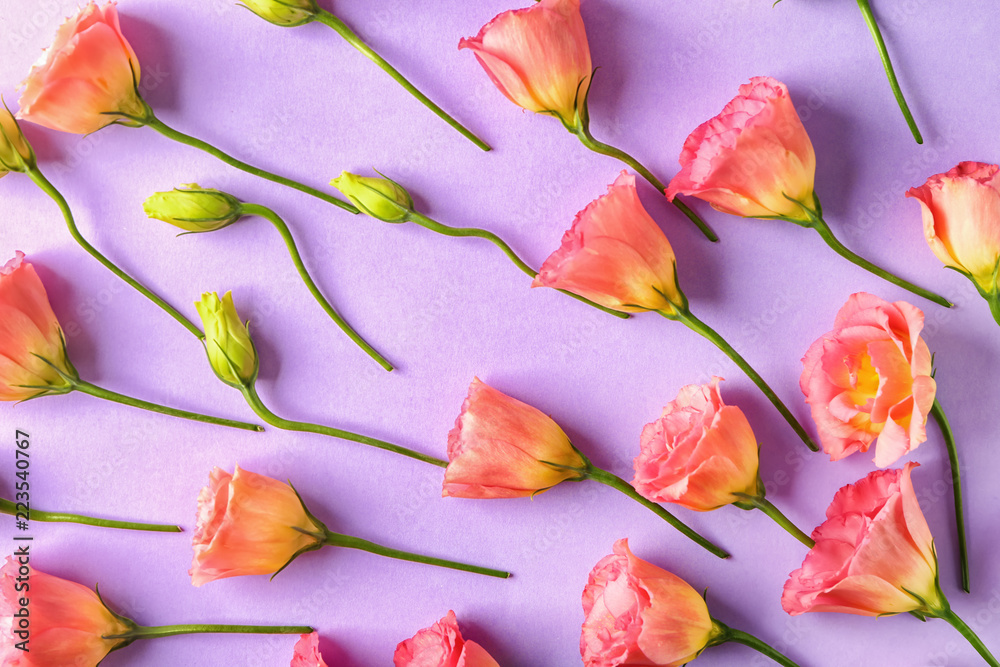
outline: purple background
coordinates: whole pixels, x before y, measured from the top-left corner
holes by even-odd
[[[311,623],[321,631],[329,665],[389,665],[396,644],[455,609],[466,637],[481,643],[505,666],[577,665],[581,592],[591,567],[626,535],[637,554],[709,590],[713,615],[782,649],[803,665],[976,665],[982,662],[946,623],[817,614],[791,619],[779,607],[781,587],[805,550],[763,516],[728,508],[701,516],[679,509],[682,518],[735,553],[731,562],[716,560],[630,500],[597,484],[568,484],[530,501],[441,500],[439,469],[350,443],[271,429],[260,435],[183,422],[75,395],[4,407],[0,488],[11,495],[14,428],[31,432],[33,499],[37,507],[184,524],[183,536],[35,524],[34,566],[100,589],[120,611],[147,625],[193,622]],[[654,314],[618,321],[552,291],[528,289],[529,281],[492,245],[349,215],[303,195],[255,179],[146,130],[112,128],[83,139],[26,125],[44,170],[71,202],[85,235],[122,266],[195,318],[192,302],[202,291],[231,289],[262,353],[260,393],[278,414],[362,431],[440,456],[473,375],[551,414],[596,463],[629,477],[640,431],[685,384],[724,375],[723,397],[746,412],[760,441],[770,498],[807,532],[819,522],[835,490],[874,469],[864,454],[836,464],[809,453],[749,380],[707,342]],[[817,149],[817,187],[832,227],[850,248],[956,301],[953,312],[918,299],[840,260],[812,233],[784,223],[740,220],[694,204],[723,238],[713,246],[644,182],[639,194],[674,246],[692,310],[740,348],[810,429],[811,422],[797,386],[801,356],[854,290],[911,301],[928,312],[925,339],[936,354],[940,395],[957,433],[965,471],[974,595],[958,592],[947,461],[938,428],[911,458],[922,463],[914,478],[940,551],[943,587],[957,610],[1000,652],[1000,574],[994,553],[1000,522],[996,484],[1000,332],[969,282],[942,268],[921,239],[919,207],[903,191],[963,160],[1000,161],[996,43],[1000,20],[994,1],[881,3],[878,8],[900,78],[928,143],[916,147],[895,105],[866,28],[853,1],[704,0],[697,2],[586,0],[583,11],[599,73],[591,96],[594,135],[630,151],[667,180],[686,134],[722,107],[751,75],[768,74],[787,83]],[[498,232],[536,268],[555,247],[577,211],[603,192],[621,168],[616,161],[588,153],[552,119],[522,112],[506,101],[457,42],[511,4],[503,0],[339,3],[333,9],[425,91],[496,147],[486,155],[455,133],[324,26],[279,30],[227,2],[122,1],[122,24],[142,60],[146,97],[166,121],[255,164],[322,186],[341,171],[378,168],[408,186],[422,211],[448,224],[482,226]],[[243,419],[254,417],[237,393],[215,379],[195,339],[73,244],[53,203],[21,175],[0,181],[2,260],[23,249],[42,275],[82,376],[107,387],[171,405]],[[307,555],[274,580],[240,577],[193,588],[187,575],[197,494],[212,467],[235,465],[292,481],[330,528],[414,550],[513,570],[507,582],[330,549]],[[139,204],[152,192],[195,181],[277,209],[293,228],[309,265],[335,306],[400,369],[388,375],[338,332],[302,286],[273,227],[253,218],[215,234],[174,238],[175,229],[144,217]],[[290,661],[294,637],[191,637],[142,642],[109,657],[105,665],[283,665]],[[16,87],[76,2],[1,0],[0,90],[14,107]],[[707,652],[698,665],[771,664],[734,644]]]

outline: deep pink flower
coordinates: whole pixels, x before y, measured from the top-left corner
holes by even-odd
[[[294,648],[294,655],[290,667],[328,667],[321,655],[319,649],[319,636],[317,632],[302,635]]]
[[[456,615],[452,610],[447,615],[435,624],[418,632],[414,637],[402,642],[397,646],[394,656],[394,667],[499,667],[498,663],[477,643],[464,640],[458,627]]]

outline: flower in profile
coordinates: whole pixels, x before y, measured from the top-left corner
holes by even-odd
[[[32,69],[23,86],[18,117],[51,129],[78,134],[89,134],[115,122],[131,123],[133,119],[145,117],[147,107],[139,96],[140,65],[132,48],[122,33],[115,2],[109,1],[102,5],[90,1],[62,25],[53,44]]]
[[[507,498],[532,496],[567,480],[580,479],[588,464],[556,422],[540,411],[491,387],[476,378],[471,384],[460,414],[448,437],[448,462],[442,495],[469,498]]]
[[[221,229],[239,220],[243,214],[241,202],[231,195],[215,189],[203,188],[196,184],[188,184],[180,188],[153,194],[144,201],[143,208],[148,217],[166,222],[187,232],[207,232]]]
[[[719,114],[699,126],[686,140],[680,158],[682,169],[669,184],[665,194],[672,200],[678,194],[692,195],[708,202],[717,210],[744,217],[778,217],[804,222],[812,220],[805,208],[813,207],[816,160],[813,146],[784,84],[769,77],[753,77],[748,84],[741,85],[737,96],[730,101]]]
[[[529,7],[503,12],[483,27],[476,37],[461,39],[459,49],[470,49],[496,86],[511,101],[525,110],[557,116],[568,128],[576,125],[588,94],[593,69],[586,31],[580,11],[580,0],[543,0]]]
[[[635,177],[623,170],[606,194],[592,202],[576,216],[571,227],[563,236],[561,247],[546,259],[532,285],[565,290],[612,309],[630,312],[652,311],[671,312],[679,308],[686,308],[687,302],[677,283],[675,255],[665,235],[641,204],[635,185]]]
[[[745,416],[739,407],[724,405],[719,389],[721,378],[715,377],[708,384],[683,386],[675,400],[665,407],[660,418],[644,427],[641,437],[641,453],[634,460],[635,475],[632,485],[645,497],[656,502],[671,502],[696,511],[708,511],[758,495],[758,474],[759,462],[757,441]]]
[[[211,366],[219,378],[225,383],[238,388],[252,385],[256,380],[259,368],[259,361],[256,350],[250,337],[248,325],[241,321],[233,303],[231,292],[226,292],[221,300],[215,292],[203,294],[201,300],[195,303],[205,329],[205,346]]]
[[[135,628],[108,609],[96,593],[83,585],[47,574],[8,557],[0,572],[0,631],[5,645],[2,653],[3,665],[13,667],[96,667],[108,653],[129,642],[119,637]],[[22,600],[27,600],[28,618],[14,616],[25,606]],[[21,650],[15,645],[22,641],[27,650]]]
[[[903,301],[892,303],[867,293],[858,293],[851,296],[838,313],[832,330],[815,341],[804,357],[800,385],[817,426],[821,445],[832,460],[838,460],[859,451],[864,452],[876,442],[875,463],[880,467],[887,467],[926,440],[926,423],[937,396],[929,348],[920,336],[925,319],[922,311]]]
[[[963,162],[947,172],[931,176],[924,185],[907,190],[906,196],[918,200],[921,205],[925,238],[932,251],[946,266],[960,272],[972,281],[983,296],[989,301],[995,318],[1000,324],[1000,165],[975,162]]]
[[[25,254],[19,251],[0,270],[0,401],[20,401],[50,394],[66,393],[73,390],[72,378],[79,378],[76,371],[69,359],[62,330],[49,302],[46,291],[33,266],[24,261]]]
[[[326,528],[308,512],[299,496],[290,485],[262,475],[243,470],[237,466],[233,475],[216,467],[211,473],[209,485],[203,488],[198,499],[197,529],[193,539],[194,557],[190,573],[194,586],[227,577],[277,573],[301,553],[323,547],[326,534]]]
[[[475,642],[465,640],[460,631],[455,613],[450,610],[445,617],[431,626],[421,630],[413,637],[400,643],[397,647],[393,659],[394,667],[499,667],[498,663],[491,657],[483,647]]]

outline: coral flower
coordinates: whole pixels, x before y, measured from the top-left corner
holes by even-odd
[[[308,634],[303,634],[295,645],[293,658],[290,667],[327,667],[327,663],[323,659],[319,650],[319,635],[315,632]]]
[[[527,8],[504,12],[485,25],[476,37],[461,40],[458,48],[471,50],[499,90],[515,104],[527,110],[557,116],[568,128],[576,125],[578,113],[587,97],[593,69],[586,31],[580,11],[580,0],[542,0]]]
[[[203,488],[198,499],[197,529],[193,539],[194,559],[189,573],[195,586],[219,579],[244,575],[271,574],[280,570],[304,550],[321,547],[326,529],[313,519],[292,487],[288,484],[237,467],[233,475],[216,467],[211,473],[209,485]]]
[[[115,2],[108,2],[101,6],[92,1],[62,25],[53,44],[43,55],[24,82],[18,117],[51,129],[78,134],[92,133],[112,123],[145,116],[146,106],[139,96],[137,88],[140,77],[140,66],[134,51],[122,33]]]
[[[68,357],[62,331],[50,304],[44,287],[33,266],[24,261],[24,254],[18,251],[13,259],[0,268],[0,401],[19,401],[51,393],[66,393],[73,387],[63,376],[78,377]]]
[[[447,615],[435,624],[420,631],[412,638],[400,643],[397,647],[394,656],[394,667],[499,667],[498,663],[478,643],[464,640],[458,626],[454,611],[449,611]]]
[[[686,307],[686,301],[677,283],[675,255],[665,235],[646,211],[639,200],[634,176],[623,171],[603,195],[578,213],[571,227],[564,235],[561,246],[544,263],[532,285],[562,289],[584,297],[606,307],[624,311],[671,311],[676,307]]]
[[[472,383],[455,426],[448,436],[449,463],[445,473],[443,496],[472,498],[510,498],[534,495],[567,480],[580,477],[588,464],[556,422],[537,409],[502,393],[475,378]]]
[[[935,401],[936,384],[932,376],[932,357],[926,344],[920,336],[924,321],[923,312],[906,302],[890,303],[870,294],[860,293],[851,296],[838,314],[833,329],[813,343],[803,359],[804,366],[800,386],[812,411],[823,449],[836,461],[858,451],[867,451],[876,440],[875,463],[880,467],[888,466],[926,440],[926,421]]]
[[[645,426],[641,436],[641,452],[634,462],[635,474],[633,485],[642,495],[655,502],[672,502],[696,511],[710,511],[743,499],[735,494],[757,496],[759,458],[756,438],[744,414],[738,407],[724,405],[719,390],[720,378],[716,377],[708,385],[690,385],[681,389],[677,398],[665,407],[659,419]]]
[[[0,657],[4,657],[3,665],[14,667],[64,667],[71,665],[96,667],[108,653],[124,642],[120,639],[105,639],[127,633],[132,629],[109,610],[94,591],[80,584],[41,572],[8,557],[0,573],[0,634],[5,645]],[[22,609],[21,599],[28,599],[29,618],[22,620],[14,615]],[[16,648],[23,641],[27,651]]]

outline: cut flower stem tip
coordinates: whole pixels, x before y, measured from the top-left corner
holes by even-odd
[[[82,515],[56,512],[49,512],[31,508],[30,513],[31,521],[51,522],[74,523],[98,527],[156,532],[166,532],[177,533],[182,532],[182,528],[176,525],[158,524],[102,519]],[[15,516],[18,512],[17,506],[14,502],[0,498],[0,513]]]
[[[260,216],[272,223],[283,238],[297,271],[306,286],[314,298],[333,321],[353,342],[387,371],[395,370],[393,365],[387,360],[356,332],[351,326],[333,307],[319,289],[306,268],[290,230],[284,220],[272,210],[264,206],[253,204],[242,204],[241,209],[244,214]]]

